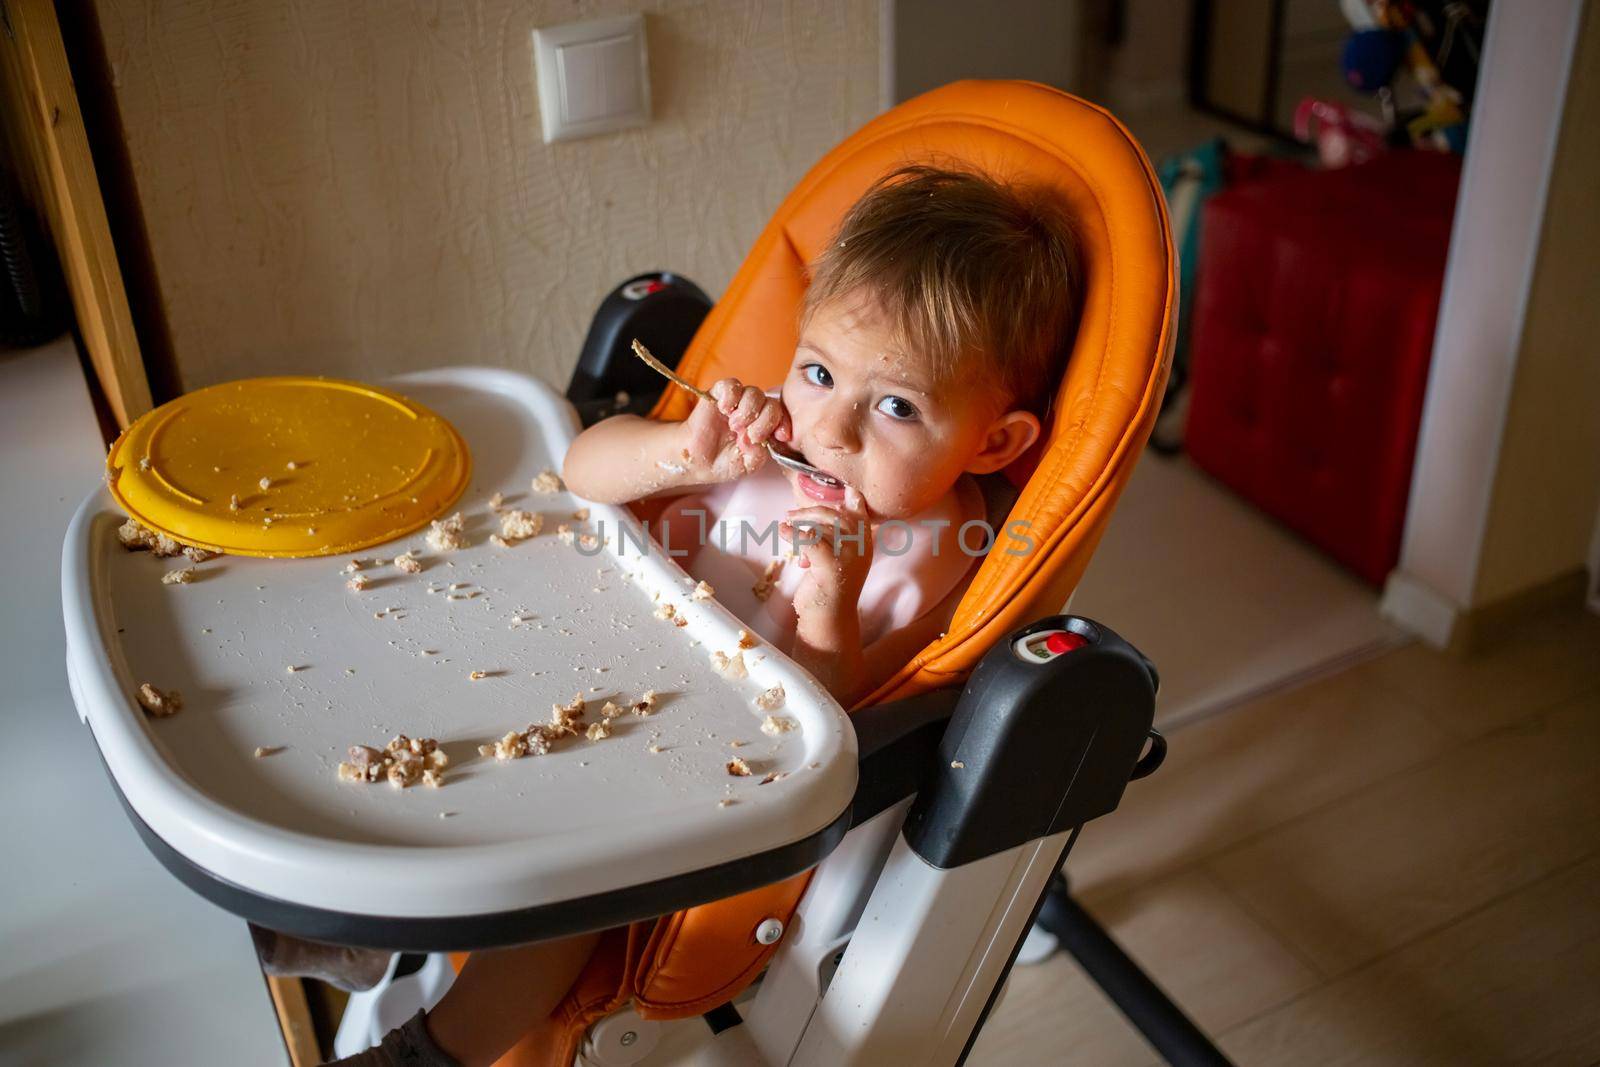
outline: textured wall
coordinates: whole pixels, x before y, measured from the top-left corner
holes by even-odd
[[[443,363],[503,364],[564,383],[595,306],[611,285],[637,270],[668,266],[719,293],[780,198],[824,151],[876,113],[878,20],[876,0],[661,0],[655,4],[593,0],[462,0],[432,4],[374,0],[232,0],[95,0],[180,372],[188,388],[249,374],[304,371],[366,378]],[[534,27],[633,11],[645,11],[656,121],[644,129],[547,147],[541,139],[530,45]]]

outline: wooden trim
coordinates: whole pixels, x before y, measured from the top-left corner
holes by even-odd
[[[277,1014],[279,1024],[293,1067],[314,1067],[323,1062],[316,1036],[307,996],[302,979],[278,977],[267,975],[266,979]]]
[[[67,282],[83,346],[117,423],[124,427],[153,406],[140,349],[56,15],[50,0],[0,0],[4,5],[4,24],[0,28],[0,86],[28,184],[38,193]]]
[[[1573,608],[1586,603],[1588,576],[1586,568],[1579,567],[1534,586],[1492,602],[1459,613],[1451,635],[1448,651],[1461,656],[1474,656],[1492,649],[1508,630],[1532,617],[1559,607]]]

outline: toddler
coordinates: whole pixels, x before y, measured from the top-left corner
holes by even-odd
[[[798,346],[781,388],[772,394],[730,377],[717,382],[682,423],[618,416],[589,428],[574,441],[565,459],[564,478],[575,495],[612,504],[671,495],[656,532],[691,573],[710,582],[727,608],[812,673],[846,708],[875,688],[944,629],[980,559],[965,525],[985,518],[984,498],[975,479],[1001,470],[1034,445],[1069,350],[1078,311],[1077,259],[1069,224],[1047,192],[1004,184],[974,173],[909,165],[877,182],[850,211],[832,245],[817,259],[802,308]],[[473,955],[442,1002],[349,1063],[489,1064],[524,1037],[555,1036],[549,1016],[589,958],[597,933]],[[798,474],[770,460],[767,442],[802,458],[823,475]]]

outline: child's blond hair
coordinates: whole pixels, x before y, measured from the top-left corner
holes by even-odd
[[[802,309],[802,323],[825,303],[858,293],[874,301],[908,352],[929,358],[937,381],[985,389],[1005,404],[1045,412],[1070,349],[1077,322],[1080,284],[1077,250],[1071,227],[1054,194],[1043,188],[1005,183],[972,171],[913,165],[898,169],[875,182],[846,215],[833,242],[816,259]]]

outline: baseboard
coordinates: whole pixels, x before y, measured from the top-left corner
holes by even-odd
[[[1445,649],[1449,647],[1463,609],[1427,584],[1403,571],[1398,570],[1391,573],[1386,583],[1379,605],[1379,611],[1382,616],[1416,635],[1434,648]]]
[[[1469,657],[1487,648],[1501,634],[1530,617],[1557,607],[1585,605],[1590,594],[1588,569],[1579,566],[1529,588],[1491,602],[1464,609],[1423,582],[1399,570],[1390,574],[1379,606],[1380,614],[1415,634],[1434,648]]]
[[[1472,655],[1484,650],[1500,635],[1526,619],[1554,608],[1585,605],[1588,597],[1589,577],[1586,568],[1579,567],[1527,589],[1459,614],[1448,650],[1463,655]]]

